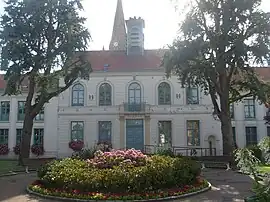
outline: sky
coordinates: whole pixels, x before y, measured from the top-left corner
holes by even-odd
[[[155,49],[162,48],[167,45],[172,43],[173,39],[177,36],[177,32],[179,27],[178,24],[181,20],[179,16],[179,11],[175,10],[174,0],[122,0],[125,18],[126,20],[130,17],[142,17],[145,21],[145,28],[144,32],[145,36],[145,49]],[[83,14],[87,19],[86,25],[88,28],[92,37],[92,41],[89,48],[91,50],[100,50],[104,47],[108,49],[112,32],[113,23],[117,0],[83,0],[84,10]],[[270,5],[267,0],[263,0],[262,8],[266,11],[270,11]],[[0,13],[3,12],[3,6],[4,8],[3,0],[0,0]],[[179,8],[184,6],[183,0],[179,0]]]

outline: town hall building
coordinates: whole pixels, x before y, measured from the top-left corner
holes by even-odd
[[[213,107],[210,97],[204,94],[199,87],[182,88],[176,76],[166,79],[164,69],[161,65],[162,58],[166,50],[162,49],[154,50],[145,50],[144,45],[144,29],[147,29],[147,23],[140,17],[125,19],[121,0],[118,0],[110,44],[108,50],[91,51],[87,52],[93,71],[89,80],[79,80],[70,88],[46,104],[43,111],[36,117],[33,130],[32,144],[43,144],[45,151],[44,157],[60,157],[70,156],[73,152],[69,147],[69,141],[74,140],[83,140],[86,147],[91,148],[99,142],[110,142],[113,148],[134,148],[143,150],[147,144],[151,149],[155,146],[187,148],[195,148],[199,155],[209,155],[210,150],[204,150],[200,148],[215,148],[217,156],[222,154],[222,139],[219,121],[213,115]],[[250,98],[231,106],[233,124],[234,138],[239,148],[247,145],[256,143],[262,138],[270,134],[270,129],[265,123],[263,119],[267,110],[264,106]],[[10,151],[7,157],[14,157],[13,147],[20,142],[24,113],[24,102],[27,96],[23,94],[15,96],[1,96],[0,121],[0,144],[8,144]],[[270,79],[270,70],[266,68],[261,68],[256,71],[266,79]],[[0,88],[5,89],[5,83],[2,76],[0,82]]]

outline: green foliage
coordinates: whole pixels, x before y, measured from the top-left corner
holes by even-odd
[[[258,145],[261,150],[264,154],[264,160],[266,164],[270,164],[270,138],[269,136],[264,138],[259,142],[259,144]]]
[[[256,194],[256,196],[260,202],[266,202],[270,201],[270,185],[269,176],[261,176],[261,172],[260,168],[261,162],[254,154],[256,153],[251,150],[247,148],[243,148],[245,149],[237,149],[235,152],[235,161],[237,162],[237,166],[239,167],[242,172],[252,175],[255,181],[254,180],[254,185],[253,190]],[[263,145],[264,144],[260,142],[259,145]],[[264,141],[265,140],[261,141],[264,142]]]
[[[52,166],[58,162],[60,160],[56,160],[52,161],[44,165],[37,170],[37,174],[38,178],[43,178],[46,174],[50,168]]]
[[[22,86],[28,86],[26,91],[27,97],[25,107],[25,113],[24,130],[27,135],[31,135],[32,128],[31,127],[33,120],[47,102],[67,89],[79,78],[88,79],[91,71],[91,66],[86,56],[83,52],[87,49],[88,43],[90,39],[90,35],[87,29],[84,25],[86,19],[79,16],[79,11],[82,10],[81,0],[11,0],[7,0],[4,13],[0,19],[0,46],[2,49],[0,61],[1,69],[5,71],[5,79],[7,83],[4,95],[13,95],[21,93]],[[20,154],[21,159],[29,157],[29,142],[31,138],[26,139],[24,134],[22,137],[22,150]]]
[[[75,152],[72,154],[72,158],[74,159],[85,160],[94,158],[94,155],[96,151],[96,148],[83,148],[81,151]]]
[[[90,36],[88,30],[83,26],[86,19],[79,16],[78,12],[81,8],[81,0],[65,0],[67,1],[57,0],[53,1],[49,0],[42,0],[38,1],[32,0],[25,1],[21,0],[16,1],[8,0],[6,4],[5,12],[1,20],[0,43],[2,47],[1,64],[1,69],[7,71],[5,77],[8,83],[5,93],[9,95],[16,94],[20,89],[20,85],[26,76],[32,78],[38,91],[37,100],[44,99],[46,103],[53,95],[56,96],[61,88],[58,87],[59,78],[63,77],[67,85],[79,77],[88,78],[90,70],[89,64],[81,57],[75,57],[76,51],[82,51],[86,50]]]
[[[107,192],[109,191],[114,193],[137,192],[137,193],[142,192],[156,190],[163,188],[167,188],[178,187],[184,185],[190,185],[196,182],[196,178],[200,172],[200,166],[196,164],[196,162],[182,158],[174,158],[163,156],[152,156],[150,161],[147,161],[146,165],[137,167],[127,164],[121,164],[109,169],[100,169],[89,166],[85,161],[74,159],[65,159],[50,165],[45,175],[41,178],[48,187],[52,187],[69,190],[77,189],[77,190],[90,192],[93,191]]]
[[[165,149],[163,149],[159,148],[156,153],[156,155],[167,156],[174,157],[175,155],[171,148]]]
[[[250,67],[250,64],[265,64],[270,58],[270,14],[263,12],[260,8],[261,0],[254,0],[250,1],[244,0],[202,0],[198,1],[193,1],[186,9],[186,16],[180,27],[180,34],[170,47],[163,60],[163,65],[166,70],[167,76],[173,75],[177,75],[183,86],[199,86],[205,94],[209,94],[214,106],[214,112],[221,121],[224,127],[230,128],[230,115],[229,104],[239,101],[246,97],[253,97],[258,99],[263,102],[267,102],[270,97],[270,86],[259,79],[256,74],[254,68]],[[233,139],[231,130],[222,129],[224,154],[228,155],[232,153],[233,147]]]
[[[262,155],[262,151],[258,145],[250,145],[247,147],[258,160],[262,161],[263,160]]]

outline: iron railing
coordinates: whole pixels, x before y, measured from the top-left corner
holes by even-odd
[[[156,153],[160,150],[169,149],[173,150],[172,151],[175,155],[190,156],[217,156],[216,148],[209,148],[191,147],[182,147],[174,146],[170,148],[165,148],[161,146],[155,145],[144,145],[144,153],[148,154],[152,154]]]
[[[146,107],[146,103],[142,102],[140,103],[124,103],[124,111],[127,112],[145,112]]]

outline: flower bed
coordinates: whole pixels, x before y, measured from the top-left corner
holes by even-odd
[[[180,188],[176,188],[146,192],[138,193],[112,193],[90,192],[82,192],[76,189],[69,191],[59,189],[55,188],[46,188],[41,181],[36,181],[28,187],[29,190],[35,193],[48,196],[65,198],[70,199],[93,200],[124,200],[122,201],[131,200],[139,200],[160,199],[179,198],[191,193],[194,193],[202,191],[207,191],[209,187],[209,183],[204,180],[193,185],[187,185]]]
[[[96,168],[113,168],[114,166],[118,166],[121,164],[129,164],[137,167],[139,166],[143,166],[145,165],[147,160],[147,156],[142,153],[142,152],[138,150],[131,149],[126,151],[120,150],[112,150],[111,152],[107,152],[97,151],[93,159],[87,160],[91,167],[91,165]]]
[[[107,152],[97,151],[92,159],[85,160],[69,158],[51,162],[38,171],[38,176],[40,180],[29,186],[29,189],[38,193],[47,195],[85,199],[96,199],[100,200],[107,199],[116,200],[120,199],[125,200],[141,199],[150,198],[154,199],[180,195],[184,194],[205,188],[209,184],[200,178],[200,164],[185,157],[172,157],[155,155],[151,156],[144,155],[141,151],[131,149],[126,151],[114,150]]]

